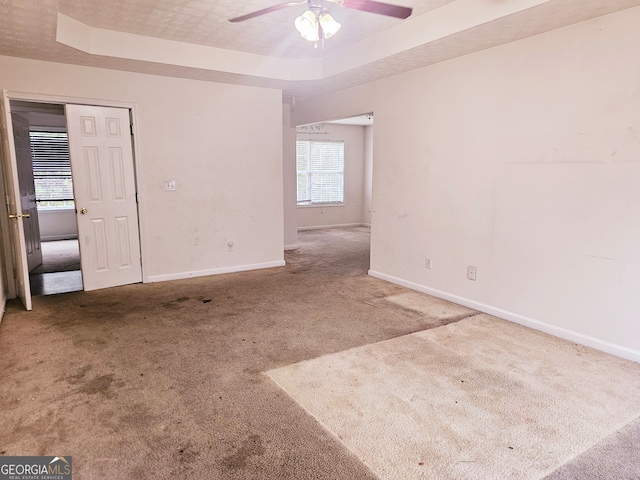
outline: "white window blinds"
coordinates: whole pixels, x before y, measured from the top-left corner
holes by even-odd
[[[344,142],[303,140],[298,140],[296,152],[297,164],[297,204],[334,203],[342,203],[344,199]]]
[[[36,192],[36,200],[40,202],[74,200],[67,134],[65,132],[37,131],[31,130],[30,135],[34,180]]]

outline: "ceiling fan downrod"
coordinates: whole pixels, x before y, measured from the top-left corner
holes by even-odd
[[[280,10],[287,7],[307,3],[307,10],[301,15],[295,19],[295,26],[302,37],[306,40],[314,42],[314,48],[318,48],[317,42],[322,40],[322,46],[324,50],[324,40],[330,38],[341,28],[341,24],[334,20],[325,7],[325,1],[330,1],[340,7],[389,16],[401,19],[409,17],[412,13],[412,8],[399,6],[373,0],[301,0],[271,6],[254,12],[230,19],[228,20],[235,23]]]

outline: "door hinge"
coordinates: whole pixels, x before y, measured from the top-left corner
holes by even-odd
[[[130,132],[133,137],[134,134],[134,130],[133,123],[130,123]]]

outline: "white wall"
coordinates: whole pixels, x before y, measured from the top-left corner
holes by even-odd
[[[74,208],[49,208],[45,209],[38,209],[38,221],[41,241],[51,241],[71,239],[77,238],[77,232],[76,213]]]
[[[304,103],[299,101],[295,121],[301,123],[364,111],[375,112],[374,167],[371,274],[445,297],[573,340],[640,361],[640,108],[640,8],[635,8],[383,80]],[[469,264],[478,267],[476,282],[465,278]],[[425,256],[433,257],[433,269],[425,269]]]
[[[282,105],[281,92],[277,90],[231,85],[5,57],[0,57],[0,88],[20,92],[128,103],[135,106],[137,154],[143,264],[146,282],[283,264],[283,228]],[[164,191],[164,180],[177,180],[177,191]],[[233,241],[233,252],[227,251],[227,241]]]
[[[290,104],[283,104],[283,154],[284,192],[284,245],[285,251],[298,248],[297,231],[297,195],[296,186],[297,182],[296,175],[296,129],[290,125]]]
[[[365,131],[363,126],[321,123],[313,127],[298,129],[297,139],[304,140],[344,141],[345,168],[344,175],[345,188],[344,197],[344,203],[340,205],[333,205],[301,206],[297,208],[297,222],[298,228],[306,228],[350,225],[363,223],[365,156]]]

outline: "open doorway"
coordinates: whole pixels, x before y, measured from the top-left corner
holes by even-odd
[[[65,113],[63,105],[38,103],[11,100],[11,108],[21,189],[30,192],[36,207],[32,211],[26,234],[26,247],[29,260],[29,279],[32,295],[46,295],[83,290],[78,237]],[[26,147],[18,148],[19,143]]]
[[[373,114],[369,113],[353,117],[297,126],[296,131],[296,154],[297,230],[346,226],[371,225],[371,216],[373,149]]]
[[[333,248],[335,241],[349,241],[350,235],[360,240],[367,238],[366,261],[361,258],[353,258],[354,264],[368,271],[370,251],[369,242],[372,219],[373,157],[373,113],[369,113],[352,117],[296,126],[296,209],[297,245],[303,249],[308,242],[327,241],[326,248]],[[357,248],[359,255],[363,252],[363,248]]]
[[[11,241],[3,244],[8,298],[19,298],[27,311],[32,309],[30,271],[44,262],[37,257],[42,254],[38,215],[29,133],[30,117],[38,115],[63,118],[67,129],[74,207],[66,209],[74,215],[80,254],[80,281],[71,287],[68,283],[55,289],[57,293],[78,289],[87,291],[141,282],[143,278],[138,216],[137,192],[134,161],[134,127],[132,121],[134,114],[132,107],[96,105],[92,102],[70,103],[33,101],[26,97],[12,98],[9,92],[2,90],[0,125],[3,131],[8,133],[2,158],[8,214],[0,218],[0,226]],[[40,108],[48,111],[34,110]]]

